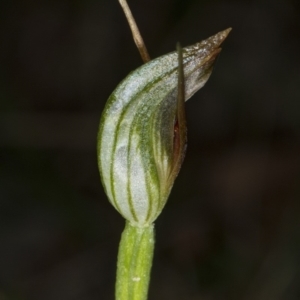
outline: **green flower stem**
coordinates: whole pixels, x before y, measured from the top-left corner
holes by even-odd
[[[150,278],[150,273],[152,264],[154,245],[154,228],[153,224],[146,227],[137,227],[133,226],[126,220],[126,225],[122,235],[119,248],[117,268],[116,293],[116,300],[147,300],[148,289]]]

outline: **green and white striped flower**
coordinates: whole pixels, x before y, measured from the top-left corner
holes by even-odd
[[[219,47],[229,33],[229,28],[199,43],[182,49],[182,58],[178,60],[178,52],[173,52],[150,61],[129,74],[118,86],[109,98],[102,115],[98,137],[98,160],[102,181],[107,195],[111,203],[120,213],[126,219],[134,226],[143,227],[153,223],[164,207],[175,179],[179,171],[184,156],[186,140],[186,131],[184,107],[184,100],[188,99],[205,84],[211,73],[214,61],[221,49]],[[178,67],[182,63],[182,68]]]

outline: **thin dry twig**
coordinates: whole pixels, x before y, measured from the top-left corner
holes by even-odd
[[[129,7],[126,0],[119,0],[119,2],[124,12],[129,25],[132,32],[133,38],[142,58],[143,62],[145,63],[151,60],[144,42],[137,25]]]

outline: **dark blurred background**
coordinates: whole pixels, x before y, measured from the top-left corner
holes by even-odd
[[[156,223],[157,240],[149,300],[269,300],[300,300],[300,156],[300,6],[298,0],[258,0],[254,1],[222,0],[128,0],[152,57],[156,57],[174,50],[178,41],[183,45],[192,44],[228,27],[234,29],[225,43],[211,79],[187,104],[189,144],[186,159],[166,207]],[[133,42],[127,23],[117,0],[102,0],[18,1],[0,0],[0,258],[0,300],[113,300],[117,249],[124,222],[107,201],[100,182],[96,157],[96,137],[100,116],[107,99],[118,83],[132,70],[141,65],[141,60]]]

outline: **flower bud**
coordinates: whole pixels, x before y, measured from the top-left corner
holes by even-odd
[[[173,52],[148,62],[129,74],[118,86],[109,98],[102,115],[98,137],[98,161],[102,182],[109,200],[125,219],[135,226],[146,226],[152,223],[162,211],[179,170],[184,156],[186,139],[185,113],[183,103],[205,84],[211,73],[214,61],[221,49],[219,47],[229,33],[229,28],[199,43],[182,49],[182,53]]]

